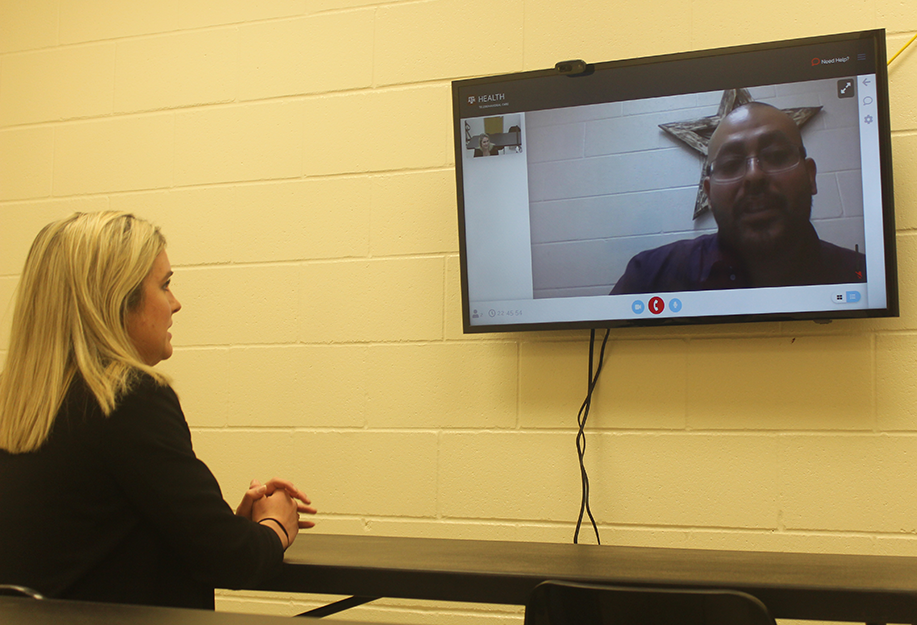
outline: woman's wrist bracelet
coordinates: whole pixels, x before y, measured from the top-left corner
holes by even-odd
[[[290,543],[290,537],[288,532],[282,523],[278,519],[271,517],[261,518],[257,523],[260,524],[266,521],[272,521],[276,523],[282,531],[286,537],[288,546]]]

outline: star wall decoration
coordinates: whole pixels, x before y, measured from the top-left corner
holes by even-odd
[[[658,125],[662,130],[684,143],[703,156],[705,161],[708,154],[708,147],[711,136],[723,118],[735,109],[754,101],[746,88],[725,90],[722,97],[716,114],[698,119],[680,122],[676,122]],[[822,106],[780,109],[794,120],[800,129],[821,110]],[[703,188],[703,162],[694,210],[693,220],[710,210],[709,200]]]

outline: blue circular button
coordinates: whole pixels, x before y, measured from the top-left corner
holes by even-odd
[[[645,309],[645,305],[643,301],[639,300],[635,300],[632,304],[632,309],[633,313],[638,315],[643,313]]]
[[[669,303],[669,307],[671,311],[677,313],[681,311],[683,306],[681,301],[676,298],[672,298]]]

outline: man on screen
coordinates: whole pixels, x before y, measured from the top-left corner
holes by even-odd
[[[723,119],[710,139],[703,183],[718,227],[717,233],[677,242],[639,253],[632,258],[610,294],[619,294],[865,282],[865,258],[862,253],[821,241],[810,222],[812,197],[816,192],[816,163],[808,158],[796,123],[778,108],[759,102],[752,102],[734,110]]]

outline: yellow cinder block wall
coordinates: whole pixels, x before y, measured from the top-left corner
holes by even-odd
[[[175,379],[200,456],[210,465],[233,504],[253,477],[288,476],[310,493],[321,512],[315,532],[570,542],[579,506],[579,478],[574,442],[577,411],[585,393],[588,332],[463,336],[461,329],[449,81],[457,78],[544,68],[568,57],[599,61],[880,27],[888,30],[888,51],[895,52],[917,31],[917,3],[885,0],[746,3],[706,0],[635,2],[528,0],[274,0],[248,1],[0,0],[0,345],[6,346],[12,297],[28,246],[42,224],[77,210],[124,209],[148,218],[165,228],[182,310],[174,320],[175,357],[162,365]],[[898,319],[614,331],[590,419],[587,457],[594,509],[605,543],[680,547],[917,555],[917,72],[917,45],[890,67],[902,317]],[[519,609],[389,601],[348,616],[413,623],[519,623]],[[222,592],[220,609],[294,614],[322,598]]]

